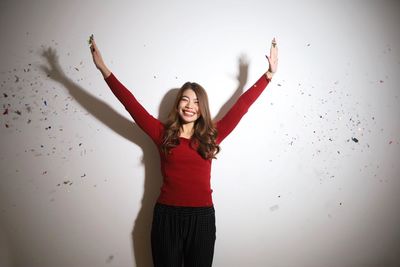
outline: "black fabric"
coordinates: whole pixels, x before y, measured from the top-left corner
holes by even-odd
[[[155,267],[208,267],[212,265],[214,250],[214,246],[216,238],[215,211],[213,206],[209,207],[179,207],[166,205],[157,203],[154,208],[153,220],[151,234],[151,239],[153,262]]]

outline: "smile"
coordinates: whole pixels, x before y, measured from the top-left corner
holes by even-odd
[[[183,114],[187,116],[193,116],[197,113],[191,111],[185,110],[183,110]]]

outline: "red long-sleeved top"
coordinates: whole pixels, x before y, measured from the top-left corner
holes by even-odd
[[[180,144],[176,147],[172,149],[170,155],[166,155],[160,150],[164,134],[164,124],[149,114],[126,87],[112,74],[105,79],[105,80],[114,94],[124,106],[138,125],[154,142],[157,146],[159,151],[161,162],[161,170],[163,177],[163,183],[158,200],[159,203],[176,206],[187,206],[191,207],[212,206],[212,191],[210,183],[211,166],[212,160],[207,160],[202,158],[195,149],[191,148],[189,139],[180,138]],[[241,95],[237,101],[222,119],[216,123],[218,134],[216,142],[220,144],[230,132],[234,129],[248,109],[265,89],[269,82],[264,73],[253,86]]]

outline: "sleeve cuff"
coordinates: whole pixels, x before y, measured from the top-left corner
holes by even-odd
[[[114,76],[112,72],[111,72],[109,76],[103,79],[106,81],[106,82],[112,79],[111,77]]]

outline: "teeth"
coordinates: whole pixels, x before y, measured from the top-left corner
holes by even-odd
[[[194,112],[184,111],[184,113],[189,115],[192,116],[195,114]]]

